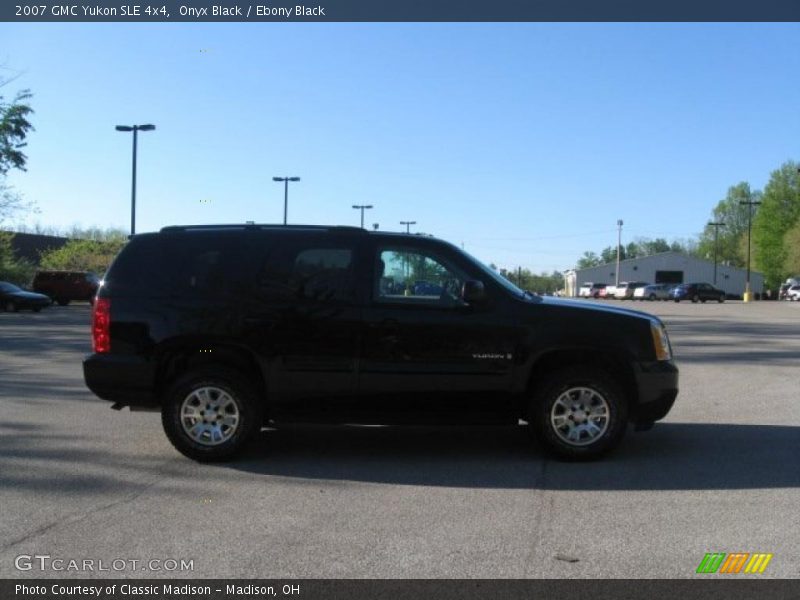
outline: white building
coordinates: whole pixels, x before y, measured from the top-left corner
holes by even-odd
[[[714,262],[697,258],[678,252],[670,251],[649,256],[620,261],[620,271],[619,282],[628,281],[644,281],[650,283],[689,283],[702,282],[714,284]],[[590,268],[572,270],[565,272],[565,283],[566,295],[575,297],[583,283],[604,283],[612,285],[616,282],[616,262]],[[742,296],[745,290],[746,270],[718,263],[717,268],[716,287],[729,294]],[[763,293],[763,274],[751,270],[750,279],[752,293]]]

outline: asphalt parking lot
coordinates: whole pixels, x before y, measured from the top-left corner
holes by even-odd
[[[224,465],[202,466],[180,456],[165,439],[157,413],[114,412],[84,388],[80,362],[89,349],[89,306],[53,307],[41,313],[0,314],[0,577],[86,577],[90,572],[16,570],[15,556],[39,554],[67,560],[193,560],[193,572],[167,572],[127,568],[100,576],[415,578],[505,578],[574,577],[641,578],[692,577],[705,552],[767,552],[775,555],[762,577],[800,577],[800,393],[800,303],[625,303],[660,315],[667,324],[681,372],[681,393],[671,414],[648,433],[630,433],[619,450],[599,463],[571,464],[546,460],[520,430],[504,428],[352,428],[300,427],[265,432],[244,458]]]

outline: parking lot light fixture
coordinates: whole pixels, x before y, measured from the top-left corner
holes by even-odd
[[[133,132],[132,167],[132,181],[131,204],[131,235],[135,235],[135,217],[136,195],[137,152],[137,137],[138,131],[151,131],[155,130],[155,125],[151,124],[146,124],[142,125],[135,125],[131,126],[119,125],[115,127],[116,131],[123,132]]]
[[[361,212],[361,227],[363,230],[364,226],[364,211],[373,208],[373,205],[352,205],[353,210],[354,209],[359,209]]]
[[[400,221],[400,224],[406,226],[407,233],[410,233],[410,226],[416,224],[416,221]]]
[[[621,232],[623,224],[623,220],[619,219],[617,222],[618,232],[617,256],[616,259],[615,284],[618,288],[619,284],[620,257],[621,249]]]
[[[714,268],[713,283],[716,287],[717,283],[717,275],[718,253],[718,235],[719,227],[725,226],[725,222],[711,222],[707,225],[714,227]]]
[[[296,182],[300,181],[300,177],[276,177],[271,178],[276,182],[285,182],[284,211],[284,217],[283,224],[286,225],[287,224],[288,204],[288,182]]]
[[[752,221],[753,207],[761,204],[761,201],[743,200],[738,204],[748,206],[748,226],[747,259],[746,282],[745,292],[743,298],[744,302],[752,302],[752,294],[750,281],[751,265],[751,237]]]

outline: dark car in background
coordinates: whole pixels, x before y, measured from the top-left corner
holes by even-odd
[[[676,302],[683,300],[689,300],[694,303],[700,302],[704,303],[709,300],[721,303],[725,301],[726,297],[726,293],[722,290],[715,287],[707,283],[685,283],[676,286],[670,293],[670,297]]]
[[[42,270],[35,274],[32,285],[34,291],[48,296],[55,302],[62,306],[66,306],[72,301],[85,301],[92,302],[99,286],[100,280],[94,273],[83,271],[53,270]]]
[[[24,290],[15,285],[8,282],[0,282],[0,308],[6,311],[12,312],[16,312],[23,309],[29,309],[38,312],[43,308],[51,304],[51,299],[45,295]]]

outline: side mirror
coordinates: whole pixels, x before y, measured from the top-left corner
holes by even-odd
[[[463,301],[470,305],[482,303],[486,298],[486,294],[484,285],[481,281],[475,280],[469,280],[464,283],[462,295]]]

